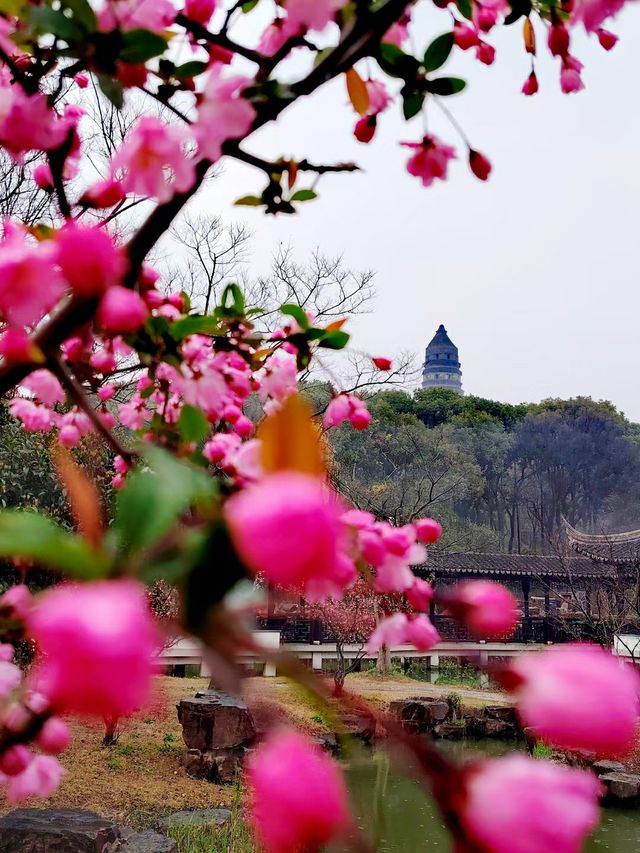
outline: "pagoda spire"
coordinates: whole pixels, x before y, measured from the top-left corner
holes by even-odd
[[[463,394],[461,366],[459,359],[458,350],[449,337],[446,328],[441,324],[426,349],[422,380],[422,388],[447,388],[459,394]]]

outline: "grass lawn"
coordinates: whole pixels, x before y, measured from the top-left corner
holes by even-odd
[[[153,826],[158,817],[179,810],[224,807],[232,809],[234,819],[226,827],[215,829],[188,827],[173,831],[182,853],[254,853],[248,830],[242,819],[241,791],[235,786],[220,786],[190,778],[179,765],[179,756],[186,751],[175,707],[179,700],[207,687],[208,679],[159,677],[155,679],[151,699],[147,707],[122,725],[117,745],[108,748],[102,747],[103,727],[99,722],[71,719],[73,744],[60,758],[67,772],[59,789],[52,797],[25,804],[38,807],[79,808],[91,809],[121,824],[141,829]],[[275,719],[287,721],[311,735],[319,735],[328,728],[321,711],[299,690],[284,678],[248,678],[245,683],[245,695],[260,728]],[[434,696],[445,695],[453,689],[426,684],[403,676],[382,677],[363,673],[347,677],[346,688],[362,695],[379,708],[395,698],[416,695]],[[476,691],[459,690],[466,703],[483,702],[473,695]],[[501,698],[487,692],[484,703]],[[10,808],[1,803],[0,813]]]

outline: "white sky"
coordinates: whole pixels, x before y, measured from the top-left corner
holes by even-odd
[[[263,174],[229,162],[198,203],[228,219],[245,220],[253,231],[251,267],[253,272],[266,271],[270,256],[280,243],[292,244],[300,261],[316,246],[329,256],[342,252],[349,267],[376,271],[377,298],[374,312],[355,321],[356,346],[382,355],[406,348],[420,354],[442,321],[460,350],[465,391],[509,402],[581,395],[610,399],[632,419],[640,420],[640,359],[638,274],[640,266],[640,113],[637,100],[640,60],[637,43],[640,8],[629,8],[612,24],[622,39],[609,54],[577,33],[573,50],[585,64],[586,91],[565,97],[559,92],[559,65],[541,48],[538,70],[541,92],[531,99],[519,94],[529,66],[521,42],[521,23],[501,30],[489,40],[497,47],[497,63],[488,68],[457,52],[444,70],[467,78],[468,89],[447,102],[475,146],[491,158],[495,171],[486,185],[479,182],[468,171],[464,147],[436,109],[429,111],[429,127],[460,150],[446,183],[427,189],[405,172],[406,152],[396,143],[422,137],[420,117],[405,125],[396,106],[382,116],[374,143],[366,147],[352,140],[353,115],[341,80],[289,111],[277,125],[263,130],[245,146],[261,156],[290,155],[323,163],[355,159],[366,170],[362,175],[325,176],[319,185],[320,200],[302,206],[298,216],[271,218],[251,209],[232,207],[233,199],[263,189]],[[412,36],[420,52],[435,35],[448,29],[446,13],[426,8],[416,21]]]

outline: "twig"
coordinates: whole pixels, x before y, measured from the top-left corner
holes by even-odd
[[[76,404],[89,418],[97,430],[120,456],[130,465],[137,455],[123,446],[115,435],[103,422],[98,413],[93,407],[82,386],[70,370],[60,354],[56,353],[49,364],[49,368],[58,378]]]
[[[260,65],[263,60],[262,54],[250,48],[248,48],[229,39],[224,28],[217,34],[212,33],[203,26],[180,13],[176,16],[175,21],[179,26],[181,26],[196,38],[225,49],[242,56],[250,61]]]

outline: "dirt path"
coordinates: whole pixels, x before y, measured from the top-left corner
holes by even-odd
[[[473,705],[500,704],[511,704],[504,693],[489,690],[473,689],[451,685],[437,685],[398,676],[383,679],[378,677],[365,674],[353,674],[347,678],[346,688],[360,694],[365,698],[372,700],[387,703],[395,699],[417,696],[432,698],[443,697],[453,692],[459,694],[464,704]]]

